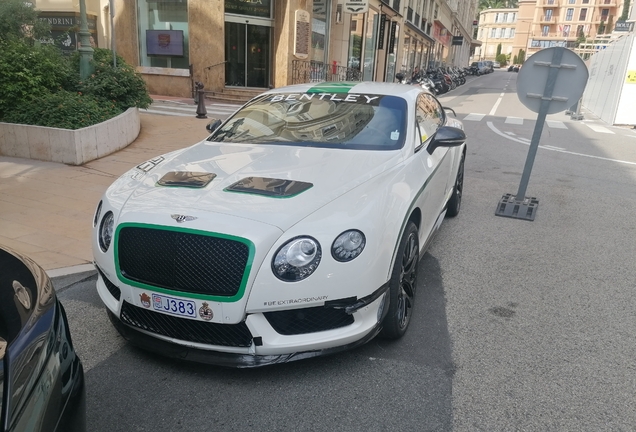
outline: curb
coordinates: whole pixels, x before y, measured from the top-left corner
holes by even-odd
[[[97,274],[97,270],[93,264],[84,264],[70,267],[47,270],[46,272],[55,287],[56,291],[59,291],[85,279],[92,277]]]

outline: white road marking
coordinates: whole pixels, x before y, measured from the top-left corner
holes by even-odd
[[[463,120],[466,121],[481,121],[485,116],[485,114],[473,113],[468,114]]]
[[[560,150],[565,150],[565,148],[563,148],[547,145],[542,146],[547,149]]]
[[[611,134],[615,134],[614,132],[608,129],[603,126],[594,124],[586,124],[589,128],[596,132],[603,133]]]
[[[546,121],[548,127],[552,128],[561,129],[568,129],[566,125],[561,121],[549,120]]]
[[[636,166],[636,162],[626,161],[608,158],[584,154],[562,150],[552,147],[548,147],[539,145],[539,148],[550,151],[579,156],[600,160],[601,160]],[[504,133],[500,131],[494,126],[492,122],[487,122],[488,127],[495,133],[509,140],[513,141],[529,146],[530,144],[529,142],[525,142],[517,138],[509,136]]]
[[[500,96],[490,112],[489,115],[493,116],[494,115],[495,115],[497,109],[502,100],[503,96]]]
[[[523,125],[524,121],[524,119],[522,118],[512,117],[508,116],[510,117],[506,117],[505,123],[510,124]]]

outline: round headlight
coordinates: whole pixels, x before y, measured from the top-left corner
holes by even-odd
[[[102,220],[99,231],[99,244],[102,251],[106,252],[108,249],[112,240],[114,227],[114,214],[110,211],[107,212]]]
[[[298,237],[289,241],[280,248],[275,255],[272,264],[273,273],[281,280],[290,282],[299,281],[308,277],[315,271],[320,262],[322,254],[320,244],[314,239],[310,237]]]
[[[97,226],[101,212],[102,206],[102,201],[100,201],[98,205],[95,213],[93,226]]]
[[[332,255],[337,261],[346,262],[353,260],[365,249],[366,241],[364,234],[358,230],[348,230],[339,235],[335,240],[332,246]]]

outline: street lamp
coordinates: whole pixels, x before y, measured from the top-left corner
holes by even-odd
[[[80,39],[80,46],[78,50],[80,54],[80,79],[84,80],[93,72],[93,68],[91,64],[94,50],[93,49],[90,42],[90,34],[88,30],[86,10],[85,0],[80,0],[80,33],[79,31]]]

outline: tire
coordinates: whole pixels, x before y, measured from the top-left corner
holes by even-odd
[[[454,217],[458,215],[460,211],[461,205],[461,201],[463,192],[464,170],[464,154],[462,154],[457,175],[452,195],[448,202],[447,207],[447,211],[446,215],[450,217]]]
[[[419,258],[419,249],[418,230],[414,223],[409,221],[402,236],[389,283],[390,287],[388,292],[389,300],[388,312],[383,321],[380,336],[386,339],[400,339],[405,333],[411,320],[414,303],[417,281]]]

